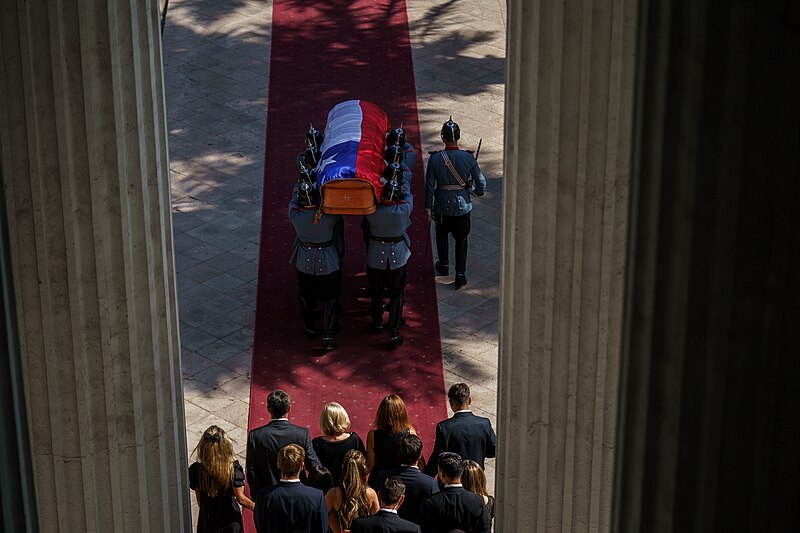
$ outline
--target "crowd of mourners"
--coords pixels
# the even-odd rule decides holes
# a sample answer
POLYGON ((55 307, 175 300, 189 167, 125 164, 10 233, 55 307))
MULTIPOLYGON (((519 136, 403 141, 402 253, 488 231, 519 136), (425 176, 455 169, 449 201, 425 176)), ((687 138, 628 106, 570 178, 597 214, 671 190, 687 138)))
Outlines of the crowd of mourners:
POLYGON ((242 508, 251 510, 258 533, 347 533, 490 533, 494 510, 494 498, 487 493, 484 460, 495 456, 496 436, 489 419, 472 414, 469 386, 459 382, 449 389, 448 397, 453 416, 437 424, 434 446, 426 462, 422 442, 411 423, 403 399, 391 393, 380 402, 365 442, 350 427, 350 420, 343 406, 335 402, 326 404, 318 420, 322 435, 312 439, 307 429, 289 422, 290 396, 279 388, 268 395, 269 423, 249 432, 245 468, 235 459, 232 440, 219 426, 211 426, 205 431, 194 451, 197 460, 189 468, 190 487, 195 493, 199 509, 197 528, 198 533, 243 531, 242 508), (245 478, 249 487, 250 497, 245 494, 245 478))

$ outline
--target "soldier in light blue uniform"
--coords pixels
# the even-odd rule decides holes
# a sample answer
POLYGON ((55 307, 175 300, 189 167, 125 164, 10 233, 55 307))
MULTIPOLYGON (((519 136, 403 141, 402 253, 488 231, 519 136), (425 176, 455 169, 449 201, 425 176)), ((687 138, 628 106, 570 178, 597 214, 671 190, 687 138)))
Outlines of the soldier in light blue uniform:
POLYGON ((456 271, 454 288, 459 289, 467 283, 466 275, 467 241, 470 230, 471 195, 483 196, 486 185, 486 179, 479 167, 476 159, 471 153, 457 148, 461 130, 451 117, 442 127, 441 136, 445 144, 445 150, 433 152, 428 161, 426 181, 425 208, 435 223, 438 258, 435 267, 437 275, 445 276, 449 274, 449 242, 448 237, 451 233, 455 240, 456 271), (452 166, 452 170, 448 166, 448 161, 452 166))
POLYGON ((288 216, 297 234, 290 262, 296 267, 299 289, 299 298, 304 325, 303 332, 308 338, 314 338, 316 334, 316 311, 318 302, 323 308, 323 348, 327 351, 338 348, 332 335, 342 328, 338 315, 341 287, 341 267, 340 258, 334 245, 334 235, 336 226, 341 220, 341 215, 322 214, 318 212, 319 196, 313 184, 307 180, 301 179, 295 187, 288 209, 288 216))
POLYGON ((370 302, 371 328, 377 332, 383 332, 383 295, 388 292, 389 300, 389 320, 390 346, 396 348, 403 343, 399 329, 401 324, 404 290, 406 283, 406 265, 411 254, 410 247, 410 240, 406 232, 410 224, 410 217, 413 206, 413 196, 398 183, 402 172, 398 164, 393 164, 388 166, 384 176, 389 178, 382 191, 381 202, 374 213, 367 216, 371 235, 367 253, 367 277, 370 302))

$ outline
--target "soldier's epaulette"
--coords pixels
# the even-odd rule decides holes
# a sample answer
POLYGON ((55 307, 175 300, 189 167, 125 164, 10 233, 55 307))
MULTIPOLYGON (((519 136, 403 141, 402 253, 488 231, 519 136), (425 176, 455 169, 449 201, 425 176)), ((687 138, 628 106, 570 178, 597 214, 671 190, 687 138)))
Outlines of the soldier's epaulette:
POLYGON ((428 152, 430 155, 435 154, 440 152, 442 150, 434 150, 432 151, 428 151, 428 152))

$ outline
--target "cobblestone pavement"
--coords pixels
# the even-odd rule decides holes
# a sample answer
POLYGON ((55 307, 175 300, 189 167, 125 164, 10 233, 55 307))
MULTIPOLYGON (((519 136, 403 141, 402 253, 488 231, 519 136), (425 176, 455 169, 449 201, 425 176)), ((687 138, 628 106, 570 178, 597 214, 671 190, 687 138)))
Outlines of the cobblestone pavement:
MULTIPOLYGON (((173 206, 173 221, 181 333, 187 437, 190 452, 207 426, 218 423, 232 435, 242 463, 245 451, 257 279, 272 8, 271 1, 239 0, 170 0, 163 40, 173 206)), ((441 147, 437 131, 451 114, 462 128, 462 147, 474 148, 482 137, 480 164, 489 181, 486 195, 477 200, 472 219, 467 287, 453 291, 453 277, 436 278, 446 383, 467 382, 473 391, 473 410, 495 421, 498 329, 506 4, 504 0, 407 0, 422 137, 422 153, 441 147)), ((490 491, 493 487, 494 460, 487 463, 490 491)))

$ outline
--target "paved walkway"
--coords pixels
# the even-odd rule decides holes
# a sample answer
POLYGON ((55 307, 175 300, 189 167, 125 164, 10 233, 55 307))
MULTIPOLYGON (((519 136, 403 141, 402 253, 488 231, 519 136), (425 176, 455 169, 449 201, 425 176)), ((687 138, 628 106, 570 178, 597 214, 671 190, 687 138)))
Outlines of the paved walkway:
MULTIPOLYGON (((236 442, 236 451, 243 463, 246 440, 262 194, 272 1, 238 0, 170 0, 163 40, 173 203, 173 221, 179 301, 187 435, 190 452, 208 425, 217 424, 226 429, 236 442)), ((482 137, 480 163, 489 181, 486 196, 477 200, 473 213, 468 272, 469 284, 460 291, 452 290, 453 277, 437 278, 437 284, 446 384, 465 381, 472 387, 474 411, 495 420, 499 289, 505 41, 505 0, 407 0, 418 98, 422 153, 439 148, 438 130, 451 113, 462 129, 462 147, 474 148, 482 137)), ((494 461, 487 462, 487 476, 492 491, 494 461)))

